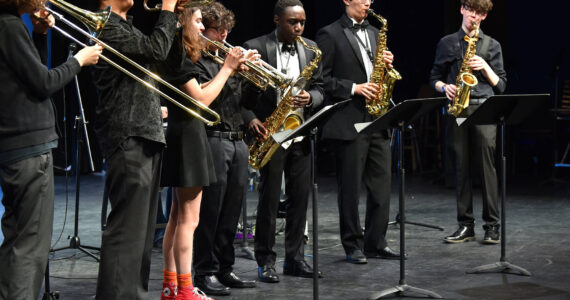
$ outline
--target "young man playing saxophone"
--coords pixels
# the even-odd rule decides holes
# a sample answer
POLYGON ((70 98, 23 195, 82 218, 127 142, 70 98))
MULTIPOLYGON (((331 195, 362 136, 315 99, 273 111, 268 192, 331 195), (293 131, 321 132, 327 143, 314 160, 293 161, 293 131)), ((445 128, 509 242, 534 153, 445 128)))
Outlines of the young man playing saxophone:
MULTIPOLYGON (((498 180, 495 166, 496 148, 496 125, 480 125, 467 128, 459 127, 454 117, 450 117, 447 130, 452 149, 452 160, 456 165, 457 215, 459 226, 456 232, 444 238, 446 243, 460 243, 475 240, 472 198, 472 172, 477 171, 481 174, 481 181, 483 204, 483 215, 485 235, 482 242, 489 244, 495 244, 500 243, 498 205, 498 180)), ((443 37, 438 43, 435 59, 430 76, 430 84, 437 91, 445 94, 448 99, 452 100, 456 95, 458 88, 455 84, 467 49, 467 43, 464 39, 465 35, 473 37, 476 31, 475 26, 479 27, 493 6, 491 0, 461 0, 462 25, 458 32, 443 37)), ((469 115, 490 96, 503 93, 505 89, 507 80, 504 68, 501 47, 497 41, 484 33, 479 28, 479 38, 477 42, 475 55, 465 61, 478 80, 478 84, 471 88, 470 101, 469 107, 464 111, 465 115, 469 115)))
MULTIPOLYGON (((295 141, 285 150, 280 147, 265 166, 260 169, 261 175, 257 212, 255 242, 255 256, 259 267, 258 274, 260 281, 274 283, 280 281, 275 269, 276 255, 274 251, 276 222, 283 172, 286 177, 286 192, 288 199, 285 234, 285 253, 284 274, 302 277, 313 277, 313 270, 304 259, 304 232, 310 189, 310 141, 306 137, 300 141, 295 141)), ((299 0, 279 0, 274 7, 274 21, 277 27, 275 31, 248 41, 244 44, 244 48, 257 50, 263 60, 294 79, 315 57, 314 52, 308 50, 295 40, 303 34, 306 17, 303 5, 299 0)), ((246 116, 246 122, 253 133, 258 137, 266 137, 267 131, 262 122, 274 112, 281 97, 274 89, 268 88, 265 92, 254 95, 244 94, 243 100, 245 105, 253 110, 253 114, 246 116)), ((305 89, 294 98, 294 104, 306 118, 319 107, 323 100, 321 72, 319 67, 313 74, 305 89)), ((315 46, 314 42, 306 40, 308 45, 315 46)))
MULTIPOLYGON (((398 259, 400 255, 389 247, 385 238, 389 219, 391 176, 391 135, 388 130, 367 134, 358 134, 354 127, 355 123, 371 121, 376 118, 369 114, 365 106, 365 99, 373 99, 379 90, 378 84, 370 83, 369 79, 374 67, 374 56, 379 31, 366 22, 367 12, 373 0, 342 0, 346 12, 337 21, 319 30, 317 34, 317 42, 323 53, 323 79, 328 102, 333 103, 351 98, 350 103, 335 112, 323 128, 323 138, 330 141, 335 150, 336 159, 341 240, 348 262, 358 264, 368 263, 366 258, 398 259), (365 231, 362 230, 358 208, 360 193, 362 184, 366 185, 367 193, 365 231)), ((384 51, 383 62, 390 67, 394 58, 391 52, 384 51)))

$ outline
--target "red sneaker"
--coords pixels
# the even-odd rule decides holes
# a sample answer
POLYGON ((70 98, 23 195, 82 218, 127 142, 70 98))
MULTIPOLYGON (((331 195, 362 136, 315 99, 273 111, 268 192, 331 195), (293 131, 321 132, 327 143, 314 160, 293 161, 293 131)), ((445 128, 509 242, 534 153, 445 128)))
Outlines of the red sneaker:
POLYGON ((173 300, 177 299, 177 286, 173 283, 163 283, 163 287, 160 300, 173 300))
POLYGON ((192 286, 188 287, 180 287, 178 291, 178 294, 176 300, 214 300, 213 298, 209 297, 200 290, 199 289, 192 286))

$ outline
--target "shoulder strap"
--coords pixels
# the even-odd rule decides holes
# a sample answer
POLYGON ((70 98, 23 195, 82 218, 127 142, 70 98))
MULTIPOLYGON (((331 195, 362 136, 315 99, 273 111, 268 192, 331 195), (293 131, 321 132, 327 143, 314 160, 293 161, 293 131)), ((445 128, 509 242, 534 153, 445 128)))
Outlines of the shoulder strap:
POLYGON ((490 38, 488 35, 483 35, 482 40, 482 44, 478 55, 483 58, 485 59, 486 56, 489 49, 491 39, 490 38))

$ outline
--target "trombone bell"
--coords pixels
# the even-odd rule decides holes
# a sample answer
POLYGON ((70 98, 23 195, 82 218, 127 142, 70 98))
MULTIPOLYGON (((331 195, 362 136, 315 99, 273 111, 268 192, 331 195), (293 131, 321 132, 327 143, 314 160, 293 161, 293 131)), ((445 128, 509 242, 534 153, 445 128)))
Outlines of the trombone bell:
POLYGON ((90 32, 94 37, 98 37, 103 30, 111 14, 111 8, 109 5, 104 11, 98 12, 93 12, 85 10, 61 0, 48 0, 48 2, 58 7, 74 17, 80 21, 86 26, 87 26, 90 32))

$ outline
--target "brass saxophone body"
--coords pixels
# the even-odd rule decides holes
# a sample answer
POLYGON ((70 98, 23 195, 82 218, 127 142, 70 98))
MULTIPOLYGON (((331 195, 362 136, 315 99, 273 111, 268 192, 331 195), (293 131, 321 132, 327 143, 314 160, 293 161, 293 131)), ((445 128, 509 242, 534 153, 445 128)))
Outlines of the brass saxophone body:
POLYGON ((297 80, 286 88, 283 92, 282 98, 277 107, 269 117, 262 123, 267 130, 267 139, 256 139, 249 147, 249 164, 255 169, 259 169, 269 162, 270 158, 278 149, 281 146, 275 142, 271 136, 281 130, 294 129, 301 125, 303 121, 303 116, 298 114, 293 104, 293 99, 297 94, 303 90, 310 80, 314 71, 318 67, 322 54, 319 48, 315 46, 309 46, 300 36, 296 39, 305 47, 315 53, 315 58, 304 67, 297 80))
POLYGON ((402 77, 398 71, 393 68, 390 68, 383 62, 384 50, 388 50, 386 43, 387 39, 388 24, 386 19, 375 13, 372 9, 368 9, 368 14, 376 18, 382 25, 382 26, 378 35, 376 52, 375 55, 373 70, 370 77, 370 82, 379 85, 379 92, 372 100, 366 100, 366 107, 368 112, 372 115, 378 117, 386 113, 390 106, 390 101, 396 80, 402 80, 402 77))
POLYGON ((464 39, 468 44, 456 82, 457 90, 455 97, 451 101, 448 106, 448 113, 456 117, 460 115, 462 111, 469 106, 470 92, 472 87, 478 84, 478 80, 468 65, 469 60, 476 54, 476 45, 479 38, 479 26, 474 23, 475 33, 471 39, 469 36, 465 35, 464 39))

